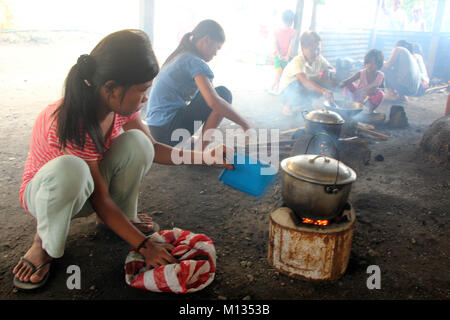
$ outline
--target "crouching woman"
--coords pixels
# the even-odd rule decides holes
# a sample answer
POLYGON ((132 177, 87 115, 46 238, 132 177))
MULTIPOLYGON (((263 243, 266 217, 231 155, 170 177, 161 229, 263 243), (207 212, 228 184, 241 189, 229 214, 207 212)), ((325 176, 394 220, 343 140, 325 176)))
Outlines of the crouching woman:
MULTIPOLYGON (((137 30, 123 30, 111 34, 101 40, 89 55, 82 55, 71 69, 66 79, 64 97, 41 112, 34 123, 28 157, 25 166, 20 194, 21 205, 36 219, 37 228, 33 244, 14 268, 14 286, 23 289, 34 289, 43 285, 48 278, 51 260, 63 255, 72 218, 86 216, 94 212, 102 222, 144 256, 147 269, 177 261, 169 252, 172 246, 153 243, 143 233, 155 230, 150 218, 144 219, 137 216, 138 195, 141 181, 153 163, 172 164, 171 156, 173 148, 155 141, 139 116, 139 110, 147 100, 148 90, 159 70, 149 39, 144 32, 137 30)), ((191 151, 192 160, 197 156, 191 151)))

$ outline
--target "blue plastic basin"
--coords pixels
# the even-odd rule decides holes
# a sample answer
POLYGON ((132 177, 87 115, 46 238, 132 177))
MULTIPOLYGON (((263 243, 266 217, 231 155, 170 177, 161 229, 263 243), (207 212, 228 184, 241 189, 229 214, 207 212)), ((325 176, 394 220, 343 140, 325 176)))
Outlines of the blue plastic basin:
POLYGON ((219 179, 225 184, 244 192, 254 196, 261 196, 265 190, 275 177, 277 170, 268 164, 263 163, 255 159, 243 154, 239 155, 234 155, 234 170, 224 169, 220 175, 219 179), (261 174, 261 168, 269 168, 273 174, 261 174), (242 162, 246 163, 238 163, 238 159, 242 162))

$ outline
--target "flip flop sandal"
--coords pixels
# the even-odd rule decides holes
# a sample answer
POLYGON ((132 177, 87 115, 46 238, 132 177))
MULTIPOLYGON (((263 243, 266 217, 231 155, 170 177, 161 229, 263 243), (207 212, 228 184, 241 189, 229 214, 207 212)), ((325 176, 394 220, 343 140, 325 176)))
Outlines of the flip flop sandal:
MULTIPOLYGON (((43 286, 47 281, 49 277, 50 271, 51 270, 49 270, 41 281, 36 283, 32 282, 25 282, 20 280, 16 277, 14 277, 13 283, 15 287, 19 289, 26 290, 31 290, 36 289, 43 286)), ((21 256, 20 261, 21 261, 27 264, 31 267, 33 271, 32 274, 33 274, 41 269, 46 265, 52 262, 52 258, 48 260, 36 267, 32 262, 21 256)))

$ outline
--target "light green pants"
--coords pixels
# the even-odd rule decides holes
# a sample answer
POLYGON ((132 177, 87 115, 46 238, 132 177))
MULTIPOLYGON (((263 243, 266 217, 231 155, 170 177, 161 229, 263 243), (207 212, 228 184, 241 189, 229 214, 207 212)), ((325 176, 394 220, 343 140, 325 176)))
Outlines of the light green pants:
MULTIPOLYGON (((29 211, 37 220, 37 232, 42 241, 42 246, 51 257, 58 258, 63 255, 71 220, 76 217, 85 217, 94 212, 89 199, 94 189, 94 183, 87 163, 80 158, 70 155, 64 155, 50 161, 42 167, 27 185, 25 192, 25 200, 29 211)), ((104 179, 109 188, 109 192, 113 200, 128 218, 133 220, 137 215, 137 209, 138 197, 141 181, 152 165, 154 157, 154 148, 150 140, 141 130, 133 129, 122 134, 113 141, 111 147, 105 154, 99 166, 104 179)))

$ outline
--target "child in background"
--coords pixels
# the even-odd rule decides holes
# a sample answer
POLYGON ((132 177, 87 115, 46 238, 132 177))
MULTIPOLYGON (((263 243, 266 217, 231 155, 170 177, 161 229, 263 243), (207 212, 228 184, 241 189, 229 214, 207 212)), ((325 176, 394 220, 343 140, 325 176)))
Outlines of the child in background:
POLYGON ((321 96, 328 100, 334 101, 333 91, 329 89, 335 86, 334 80, 335 68, 320 54, 321 48, 321 38, 315 31, 305 31, 300 38, 301 50, 298 55, 291 60, 283 71, 280 81, 280 97, 284 106, 282 113, 287 116, 295 116, 295 112, 310 108, 313 100, 321 96))
POLYGON ((274 58, 275 78, 273 84, 269 93, 277 95, 279 87, 279 83, 283 69, 285 68, 287 64, 294 56, 293 48, 295 39, 296 31, 292 26, 294 21, 295 14, 290 10, 285 10, 282 15, 282 20, 285 26, 275 31, 275 47, 274 58))
POLYGON ((369 113, 373 113, 376 108, 380 105, 384 98, 384 93, 381 88, 384 80, 384 74, 379 70, 383 67, 384 55, 380 50, 372 49, 365 55, 364 62, 365 68, 359 71, 349 78, 341 82, 340 87, 344 87, 344 95, 346 95, 347 91, 350 91, 354 102, 365 103, 369 106, 369 113), (355 87, 354 82, 359 79, 359 81, 355 87))

